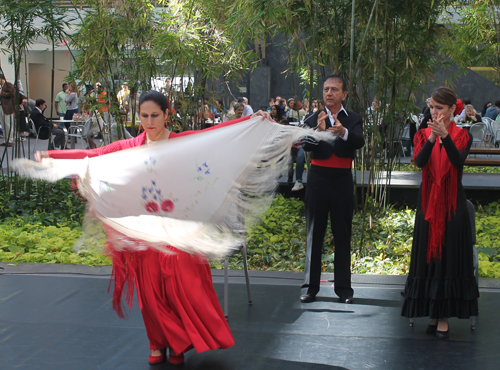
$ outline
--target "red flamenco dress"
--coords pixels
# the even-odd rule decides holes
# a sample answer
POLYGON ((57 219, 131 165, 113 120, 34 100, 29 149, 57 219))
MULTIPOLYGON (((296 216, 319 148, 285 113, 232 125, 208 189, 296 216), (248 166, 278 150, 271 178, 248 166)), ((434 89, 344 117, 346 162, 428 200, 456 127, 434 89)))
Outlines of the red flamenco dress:
POLYGON ((431 133, 430 128, 418 131, 415 136, 415 164, 422 169, 422 183, 419 194, 415 223, 410 269, 405 288, 402 316, 409 317, 428 317, 435 319, 455 317, 466 318, 477 315, 479 293, 473 270, 473 257, 471 229, 465 194, 462 184, 463 166, 472 142, 472 137, 467 131, 456 127, 455 123, 451 122, 447 135, 440 144, 437 138, 434 144, 428 140, 431 133))
MULTIPOLYGON (((234 340, 213 288, 211 272, 208 262, 200 256, 193 255, 168 247, 176 253, 170 254, 162 253, 155 249, 150 249, 143 251, 117 251, 107 246, 113 261, 113 276, 114 284, 113 307, 120 317, 124 317, 122 297, 125 294, 127 304, 131 307, 134 293, 134 285, 137 290, 139 304, 152 350, 170 349, 179 354, 194 348, 198 352, 216 349, 226 349, 234 344, 234 340)), ((146 144, 146 132, 134 138, 118 141, 97 149, 81 150, 48 151, 49 157, 61 159, 78 159, 101 155, 146 144)), ((181 133, 171 132, 168 140, 204 131, 188 131, 181 133)), ((249 117, 221 124, 208 130, 236 123, 248 118, 249 117)))

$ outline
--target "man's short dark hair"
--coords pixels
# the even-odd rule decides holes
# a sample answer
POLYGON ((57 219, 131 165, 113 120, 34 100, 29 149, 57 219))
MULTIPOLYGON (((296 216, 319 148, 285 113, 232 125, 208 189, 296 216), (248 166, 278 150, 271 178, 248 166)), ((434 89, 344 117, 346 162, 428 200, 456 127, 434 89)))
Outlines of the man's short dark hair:
POLYGON ((347 91, 346 85, 345 81, 342 76, 338 75, 329 75, 331 76, 326 77, 324 81, 324 83, 331 79, 335 80, 336 81, 342 83, 342 90, 343 92, 347 91))
POLYGON ((67 87, 68 85, 68 83, 63 83, 62 86, 63 91, 66 85, 67 87))
POLYGON ((45 103, 47 102, 43 99, 40 98, 36 100, 35 105, 36 107, 40 107, 45 103))
POLYGON ((244 98, 243 97, 239 97, 237 100, 238 103, 243 103, 244 102, 244 98))

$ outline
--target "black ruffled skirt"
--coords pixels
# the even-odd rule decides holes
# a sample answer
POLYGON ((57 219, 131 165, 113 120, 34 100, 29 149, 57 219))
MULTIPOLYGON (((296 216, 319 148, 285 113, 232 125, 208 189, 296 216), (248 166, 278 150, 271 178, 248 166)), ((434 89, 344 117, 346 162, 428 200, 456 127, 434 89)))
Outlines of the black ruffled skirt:
POLYGON ((472 232, 463 187, 458 183, 457 210, 447 220, 445 234, 445 243, 442 247, 441 257, 427 263, 428 222, 424 218, 421 207, 421 190, 419 196, 415 225, 411 259, 410 270, 405 287, 402 316, 409 317, 429 317, 433 319, 456 317, 465 319, 478 314, 478 301, 479 293, 474 274, 473 265, 472 232))

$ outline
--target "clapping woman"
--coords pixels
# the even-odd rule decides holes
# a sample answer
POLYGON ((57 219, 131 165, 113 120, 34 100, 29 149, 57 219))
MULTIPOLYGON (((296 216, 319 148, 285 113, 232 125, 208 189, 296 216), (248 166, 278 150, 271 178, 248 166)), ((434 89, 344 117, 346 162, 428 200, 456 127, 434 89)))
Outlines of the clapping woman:
POLYGON ((415 136, 415 164, 422 169, 422 182, 419 194, 415 224, 410 269, 405 288, 402 315, 406 317, 430 317, 431 321, 427 328, 427 332, 441 338, 447 338, 449 334, 448 317, 466 318, 477 315, 479 293, 473 270, 473 257, 471 227, 462 180, 463 166, 472 142, 472 137, 467 130, 458 128, 452 118, 457 99, 453 91, 444 87, 439 87, 432 93, 429 104, 432 119, 428 121, 428 127, 417 132, 415 136))

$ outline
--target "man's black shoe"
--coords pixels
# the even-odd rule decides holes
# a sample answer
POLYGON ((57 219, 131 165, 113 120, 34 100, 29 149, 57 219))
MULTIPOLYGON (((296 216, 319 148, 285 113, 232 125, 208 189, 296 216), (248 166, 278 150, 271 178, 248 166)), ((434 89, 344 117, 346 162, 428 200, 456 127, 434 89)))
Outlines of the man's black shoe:
POLYGON ((302 294, 304 295, 301 295, 300 299, 302 303, 310 303, 316 300, 314 295, 306 294, 302 294))
POLYGON ((345 297, 340 297, 339 300, 340 303, 352 304, 353 302, 353 298, 352 296, 349 296, 345 297))

